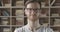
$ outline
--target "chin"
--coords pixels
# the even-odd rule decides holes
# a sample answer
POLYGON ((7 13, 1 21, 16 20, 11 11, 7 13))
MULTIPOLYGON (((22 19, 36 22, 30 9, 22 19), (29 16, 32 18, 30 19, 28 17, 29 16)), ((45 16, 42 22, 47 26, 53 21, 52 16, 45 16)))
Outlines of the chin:
POLYGON ((27 17, 32 21, 36 21, 38 18, 39 17, 27 17))
POLYGON ((31 21, 36 21, 38 19, 36 18, 30 18, 31 21))

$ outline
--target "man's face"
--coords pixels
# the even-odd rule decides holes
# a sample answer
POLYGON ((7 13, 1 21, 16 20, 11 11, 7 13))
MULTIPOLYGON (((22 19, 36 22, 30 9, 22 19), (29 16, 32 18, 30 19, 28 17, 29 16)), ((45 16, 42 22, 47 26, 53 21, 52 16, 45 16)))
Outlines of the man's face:
POLYGON ((40 8, 40 7, 39 3, 33 2, 35 3, 29 3, 26 8, 25 11, 25 13, 29 20, 35 21, 36 20, 39 18, 40 8))

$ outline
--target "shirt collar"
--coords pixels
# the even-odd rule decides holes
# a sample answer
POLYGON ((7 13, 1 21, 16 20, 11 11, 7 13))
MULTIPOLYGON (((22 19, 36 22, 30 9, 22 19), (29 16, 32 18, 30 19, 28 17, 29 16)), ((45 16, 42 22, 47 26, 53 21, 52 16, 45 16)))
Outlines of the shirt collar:
MULTIPOLYGON (((27 28, 32 31, 30 28, 29 24, 31 23, 27 24, 27 28)), ((36 30, 40 29, 41 25, 36 24, 39 26, 39 27, 34 30, 36 30)), ((40 23, 38 21, 40 20, 37 20, 37 23, 40 23)), ((30 21, 29 19, 28 21, 30 21)))

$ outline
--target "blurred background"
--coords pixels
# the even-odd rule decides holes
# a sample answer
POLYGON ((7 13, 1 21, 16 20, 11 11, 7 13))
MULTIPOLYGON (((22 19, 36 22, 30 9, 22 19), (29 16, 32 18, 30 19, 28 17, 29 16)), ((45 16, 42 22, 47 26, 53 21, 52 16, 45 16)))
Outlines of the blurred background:
MULTIPOLYGON (((0 32, 13 32, 16 28, 21 27, 27 24, 27 18, 24 12, 25 5, 24 7, 24 5, 27 0, 0 0, 0 32)), ((39 21, 41 25, 51 26, 49 27, 52 28, 54 32, 60 32, 60 0, 37 0, 41 2, 41 9, 42 7, 41 11, 42 10, 40 14, 40 18, 39 21)))

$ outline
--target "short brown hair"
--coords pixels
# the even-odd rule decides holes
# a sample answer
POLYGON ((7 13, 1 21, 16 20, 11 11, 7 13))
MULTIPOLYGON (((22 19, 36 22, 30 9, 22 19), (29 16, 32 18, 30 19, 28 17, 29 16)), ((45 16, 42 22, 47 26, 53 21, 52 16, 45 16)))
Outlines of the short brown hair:
POLYGON ((34 3, 35 2, 39 3, 41 9, 41 1, 35 0, 28 0, 27 2, 26 0, 25 7, 26 9, 26 6, 30 3, 34 3))

